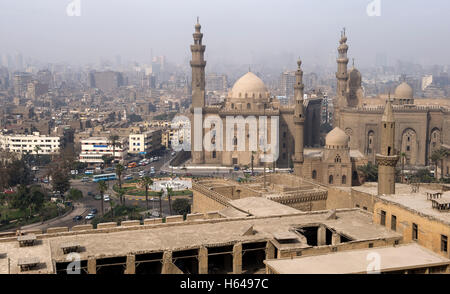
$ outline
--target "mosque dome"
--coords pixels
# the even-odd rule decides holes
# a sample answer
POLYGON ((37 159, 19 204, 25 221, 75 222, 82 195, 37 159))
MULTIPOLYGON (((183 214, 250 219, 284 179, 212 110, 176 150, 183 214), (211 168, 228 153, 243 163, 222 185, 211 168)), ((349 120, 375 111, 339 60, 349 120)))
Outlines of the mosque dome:
POLYGON ((413 98, 413 90, 411 86, 405 82, 402 82, 395 90, 395 98, 413 98))
POLYGON ((328 148, 337 149, 342 148, 346 148, 348 147, 349 137, 343 130, 338 127, 336 127, 326 135, 326 147, 328 148))
POLYGON ((257 76, 253 72, 248 72, 239 79, 237 80, 229 93, 229 98, 239 98, 243 99, 248 98, 267 98, 269 94, 268 90, 263 81, 257 76))

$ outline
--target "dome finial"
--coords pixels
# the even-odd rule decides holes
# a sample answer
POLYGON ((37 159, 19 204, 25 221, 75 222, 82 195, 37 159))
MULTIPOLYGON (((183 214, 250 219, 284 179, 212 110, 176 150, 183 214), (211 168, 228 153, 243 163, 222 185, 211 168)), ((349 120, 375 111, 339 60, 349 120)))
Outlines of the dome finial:
POLYGON ((300 56, 297 61, 298 67, 298 69, 301 69, 302 62, 300 58, 300 56))

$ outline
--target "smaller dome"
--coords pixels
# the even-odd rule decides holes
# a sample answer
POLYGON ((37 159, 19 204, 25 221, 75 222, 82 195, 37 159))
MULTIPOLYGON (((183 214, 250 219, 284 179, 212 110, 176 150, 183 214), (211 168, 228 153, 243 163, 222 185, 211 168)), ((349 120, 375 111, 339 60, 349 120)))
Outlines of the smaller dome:
POLYGON ((395 90, 395 98, 413 98, 413 90, 411 86, 405 82, 402 82, 395 90))
POLYGON ((336 147, 340 148, 344 147, 348 147, 349 137, 343 130, 338 127, 337 127, 330 131, 327 135, 325 140, 326 142, 326 146, 328 147, 332 147, 336 148, 336 147))

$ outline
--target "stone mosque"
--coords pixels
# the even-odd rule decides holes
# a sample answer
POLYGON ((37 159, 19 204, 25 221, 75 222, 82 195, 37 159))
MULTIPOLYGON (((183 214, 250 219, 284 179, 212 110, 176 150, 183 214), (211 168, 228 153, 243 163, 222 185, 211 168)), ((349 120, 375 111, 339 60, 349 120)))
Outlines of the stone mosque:
POLYGON ((422 106, 414 104, 413 89, 404 81, 395 91, 393 99, 371 99, 379 104, 367 106, 361 83, 361 74, 354 66, 348 71, 347 36, 342 32, 338 49, 337 94, 334 105, 334 129, 326 135, 324 148, 306 148, 319 141, 320 115, 320 104, 309 104, 304 95, 303 73, 299 59, 296 74, 294 105, 284 106, 270 93, 262 80, 250 71, 237 80, 223 103, 216 105, 205 105, 205 65, 204 54, 206 46, 202 44, 201 25, 197 22, 193 36, 194 42, 191 46, 192 58, 191 62, 192 74, 192 104, 191 113, 201 110, 200 125, 209 120, 214 121, 200 130, 194 130, 194 120, 191 124, 192 165, 229 166, 248 166, 261 167, 265 164, 259 159, 265 154, 260 150, 252 152, 249 143, 249 138, 262 130, 251 129, 246 123, 244 133, 239 133, 235 128, 233 134, 227 136, 225 126, 227 116, 247 118, 253 116, 259 121, 261 116, 267 116, 267 136, 269 145, 276 142, 271 142, 271 128, 275 125, 278 129, 278 159, 274 164, 270 163, 267 167, 286 168, 293 168, 296 175, 332 186, 346 186, 361 185, 361 180, 357 172, 359 166, 367 164, 368 161, 375 162, 377 153, 381 152, 381 121, 387 100, 392 101, 393 116, 397 126, 395 130, 395 145, 399 147, 398 153, 402 152, 406 153, 406 165, 427 165, 432 151, 441 147, 450 146, 450 133, 443 131, 450 128, 450 109, 442 106, 422 106), (202 144, 209 133, 212 149, 195 148, 195 144, 202 144), (222 149, 215 147, 219 140, 216 136, 218 126, 223 130, 221 143, 222 149), (237 151, 239 140, 245 140, 245 149, 237 151), (225 149, 226 142, 232 142, 232 149, 225 149), (202 133, 195 143, 195 131, 202 133))

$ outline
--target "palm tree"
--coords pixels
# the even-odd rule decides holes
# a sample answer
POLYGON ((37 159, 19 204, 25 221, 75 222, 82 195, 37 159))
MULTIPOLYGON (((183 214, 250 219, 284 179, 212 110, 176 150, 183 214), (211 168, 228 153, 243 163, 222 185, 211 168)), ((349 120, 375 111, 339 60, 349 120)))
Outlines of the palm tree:
POLYGON ((98 188, 100 192, 101 198, 101 204, 102 216, 104 213, 104 193, 107 189, 107 185, 105 181, 99 181, 98 184, 98 188))
POLYGON ((438 177, 438 170, 437 172, 439 162, 443 159, 443 152, 442 154, 441 149, 434 150, 430 157, 430 160, 434 163, 435 167, 435 174, 434 176, 437 181, 438 177))
POLYGON ((162 197, 164 193, 163 189, 161 187, 161 191, 159 193, 159 210, 160 210, 159 212, 161 218, 162 216, 162 197))
POLYGON ((402 177, 402 183, 404 180, 404 169, 406 157, 406 153, 405 152, 401 152, 400 157, 401 155, 401 161, 402 177))
MULTIPOLYGON (((119 190, 123 189, 122 188, 122 175, 124 170, 124 166, 123 165, 119 163, 118 165, 117 163, 115 170, 117 175, 119 187, 119 190)), ((122 199, 120 199, 120 203, 122 204, 122 199)))
POLYGON ((251 156, 251 171, 253 177, 254 174, 254 155, 257 153, 254 151, 252 151, 251 156))
POLYGON ((149 187, 153 184, 153 180, 150 177, 146 176, 147 177, 143 177, 140 181, 141 186, 144 186, 145 189, 146 205, 147 210, 149 210, 148 197, 148 191, 149 187))
POLYGON ((123 205, 125 205, 125 199, 124 194, 125 196, 125 191, 122 189, 121 189, 117 192, 118 194, 120 203, 123 205))
POLYGON ((109 139, 109 143, 113 148, 113 163, 115 163, 115 148, 117 147, 121 147, 122 145, 120 141, 119 140, 119 136, 117 135, 110 135, 109 139))
POLYGON ((165 188, 167 189, 167 192, 169 204, 169 214, 172 215, 172 208, 171 201, 171 197, 173 193, 173 188, 169 187, 165 188))

